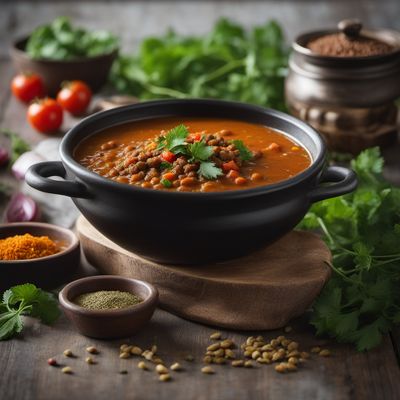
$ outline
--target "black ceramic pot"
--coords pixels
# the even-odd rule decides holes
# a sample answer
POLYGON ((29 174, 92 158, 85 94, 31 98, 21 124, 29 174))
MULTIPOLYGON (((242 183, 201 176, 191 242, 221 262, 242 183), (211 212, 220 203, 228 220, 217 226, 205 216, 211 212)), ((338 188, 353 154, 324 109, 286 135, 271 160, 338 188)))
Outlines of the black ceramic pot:
POLYGON ((325 167, 326 148, 322 139, 314 129, 297 119, 280 112, 246 104, 213 100, 163 100, 126 106, 95 114, 83 120, 68 132, 62 141, 60 150, 62 162, 44 162, 32 166, 25 177, 28 184, 41 191, 70 196, 83 214, 100 232, 121 246, 149 259, 164 263, 185 264, 213 262, 239 257, 273 242, 295 227, 303 217, 313 202, 347 193, 355 189, 357 183, 355 173, 348 169, 339 167, 325 167), (73 159, 74 150, 83 139, 109 127, 126 122, 170 116, 232 118, 265 125, 284 132, 307 148, 313 160, 310 167, 296 176, 279 183, 253 189, 210 193, 173 192, 152 190, 118 183, 100 176, 86 169, 73 159), (64 181, 50 179, 51 175, 63 177, 64 181))

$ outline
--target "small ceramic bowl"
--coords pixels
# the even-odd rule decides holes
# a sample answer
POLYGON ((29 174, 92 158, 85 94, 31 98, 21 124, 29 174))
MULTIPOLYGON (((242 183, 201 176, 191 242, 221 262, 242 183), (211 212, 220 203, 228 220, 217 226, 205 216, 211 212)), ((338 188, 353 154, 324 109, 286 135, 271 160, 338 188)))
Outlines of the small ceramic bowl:
POLYGON ((32 283, 43 289, 53 289, 73 278, 80 264, 80 246, 78 238, 72 231, 52 224, 29 222, 11 223, 0 225, 0 239, 28 233, 34 236, 47 236, 51 239, 58 242, 62 246, 62 250, 54 255, 26 260, 0 260, 0 290, 2 291, 12 286, 24 283, 32 283))
POLYGON ((33 59, 25 52, 25 48, 28 38, 25 37, 15 42, 11 48, 10 53, 15 67, 19 72, 28 73, 36 73, 42 77, 49 95, 54 95, 60 90, 60 86, 63 81, 76 80, 81 80, 87 83, 95 93, 106 83, 112 65, 118 54, 118 49, 108 53, 91 57, 84 57, 68 60, 33 59))
POLYGON ((59 294, 59 299, 61 307, 68 318, 75 326, 79 332, 86 336, 102 339, 107 339, 127 337, 132 335, 146 324, 151 318, 155 310, 158 300, 158 292, 156 288, 149 283, 139 280, 116 276, 104 275, 106 276, 96 276, 79 279, 68 284, 64 288, 59 294), (82 294, 102 290, 116 290, 130 292, 140 297, 143 301, 136 305, 122 309, 112 310, 90 310, 79 306, 72 301, 77 297, 82 294))

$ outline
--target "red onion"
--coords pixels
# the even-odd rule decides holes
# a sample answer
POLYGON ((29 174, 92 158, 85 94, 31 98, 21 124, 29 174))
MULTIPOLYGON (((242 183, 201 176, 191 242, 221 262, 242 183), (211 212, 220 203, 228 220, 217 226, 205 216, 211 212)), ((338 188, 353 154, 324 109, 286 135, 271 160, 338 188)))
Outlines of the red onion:
POLYGON ((6 149, 2 147, 0 147, 0 167, 7 164, 9 161, 9 155, 6 149))
POLYGON ((27 171, 29 167, 39 162, 41 162, 45 160, 43 157, 32 151, 28 151, 28 152, 23 153, 13 164, 11 169, 15 177, 20 180, 23 180, 27 171))
POLYGON ((22 193, 16 193, 11 199, 6 209, 5 214, 5 218, 6 222, 27 222, 38 221, 40 218, 40 212, 39 208, 33 199, 26 195, 22 193))

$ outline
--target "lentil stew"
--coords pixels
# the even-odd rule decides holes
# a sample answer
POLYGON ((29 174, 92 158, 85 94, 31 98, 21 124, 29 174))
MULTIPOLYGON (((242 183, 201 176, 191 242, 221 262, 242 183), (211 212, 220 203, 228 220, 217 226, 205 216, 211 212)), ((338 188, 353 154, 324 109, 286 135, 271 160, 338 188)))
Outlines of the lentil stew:
POLYGON ((311 158, 306 150, 283 134, 265 126, 235 120, 195 118, 161 118, 124 124, 107 129, 83 141, 76 150, 74 156, 77 161, 90 170, 102 176, 120 183, 162 190, 209 192, 254 188, 280 182, 296 175, 310 166, 311 158))

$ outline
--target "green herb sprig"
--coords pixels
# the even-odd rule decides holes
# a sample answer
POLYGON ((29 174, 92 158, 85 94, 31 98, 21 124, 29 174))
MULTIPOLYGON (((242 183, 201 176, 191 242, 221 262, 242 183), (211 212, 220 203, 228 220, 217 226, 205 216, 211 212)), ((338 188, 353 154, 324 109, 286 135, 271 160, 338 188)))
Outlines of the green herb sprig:
POLYGON ((74 27, 68 17, 58 17, 49 24, 40 26, 31 33, 26 45, 26 51, 32 58, 37 59, 69 60, 80 57, 91 57, 110 53, 118 48, 119 42, 117 38, 109 32, 103 30, 87 31, 81 28, 74 27))
MULTIPOLYGON (((206 145, 203 139, 198 142, 191 143, 187 143, 186 140, 189 134, 188 128, 182 124, 173 128, 164 136, 160 136, 158 139, 158 145, 157 149, 161 150, 165 149, 175 154, 182 154, 188 157, 188 162, 197 162, 200 164, 198 174, 208 179, 214 179, 223 174, 222 170, 215 165, 215 163, 209 160, 213 153, 213 147, 206 145)), ((163 185, 170 188, 166 184, 163 185)))
POLYGON ((119 92, 131 94, 143 99, 162 98, 184 98, 193 97, 226 99, 258 104, 276 109, 285 110, 284 87, 284 79, 287 72, 288 51, 280 25, 274 21, 267 22, 248 31, 242 26, 228 19, 219 19, 209 34, 200 36, 183 36, 170 30, 163 36, 146 38, 141 44, 139 52, 133 56, 121 55, 113 66, 110 80, 119 92))
POLYGON ((58 304, 53 295, 38 288, 34 284, 27 284, 15 286, 4 292, 2 300, 0 304, 0 340, 6 340, 16 335, 22 331, 23 327, 23 321, 21 317, 25 314, 39 319, 46 324, 51 324, 56 321, 60 314, 58 304))
POLYGON ((24 153, 30 150, 30 148, 29 144, 24 141, 18 134, 8 129, 3 129, 2 128, 1 133, 6 136, 10 139, 11 154, 10 155, 10 166, 24 153))
POLYGON ((377 147, 362 152, 351 164, 358 176, 359 185, 356 191, 347 195, 322 201, 313 206, 300 225, 304 229, 320 229, 326 242, 333 254, 332 270, 333 275, 314 304, 311 322, 316 328, 318 334, 326 334, 341 342, 354 343, 359 351, 368 350, 376 346, 381 342, 383 334, 400 322, 400 254, 399 250, 400 238, 400 189, 389 184, 382 175, 383 160, 377 147))

